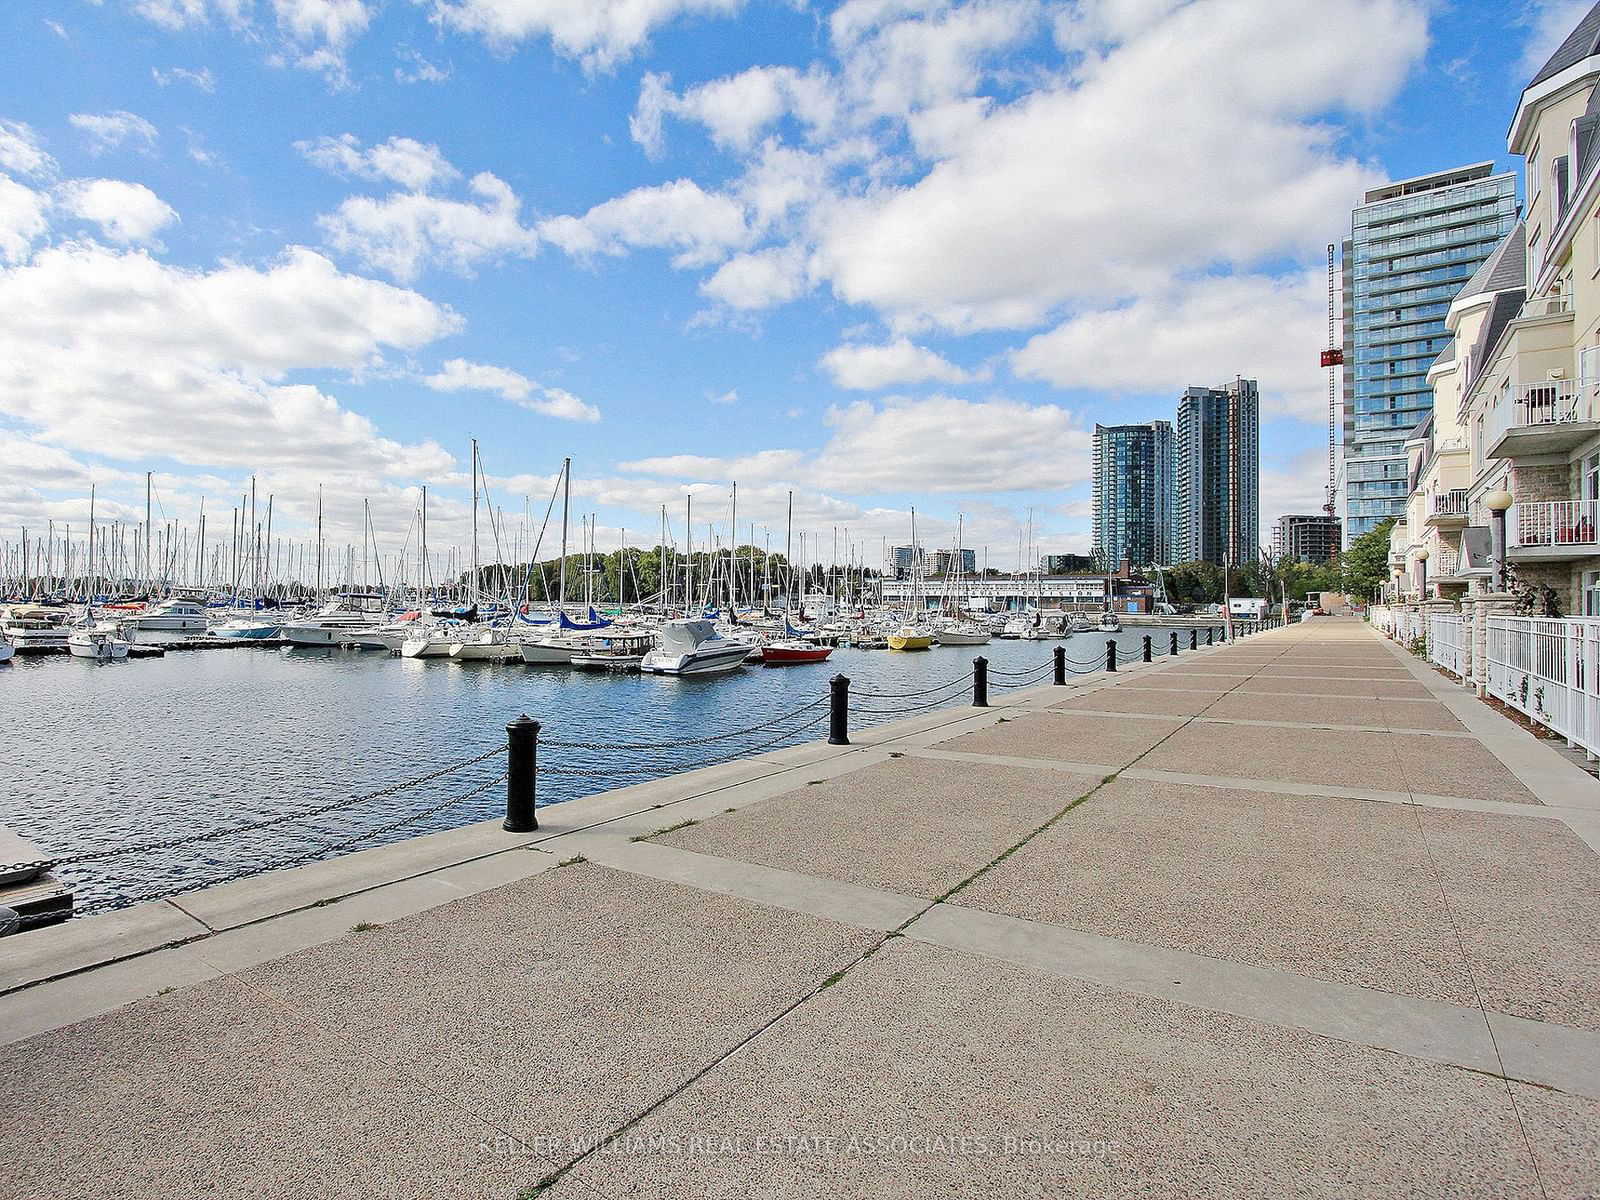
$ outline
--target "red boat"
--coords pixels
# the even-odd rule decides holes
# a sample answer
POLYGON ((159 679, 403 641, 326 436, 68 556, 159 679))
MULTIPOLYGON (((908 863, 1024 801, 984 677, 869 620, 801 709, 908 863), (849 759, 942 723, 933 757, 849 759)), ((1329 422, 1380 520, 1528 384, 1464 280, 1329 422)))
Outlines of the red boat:
POLYGON ((769 643, 762 648, 761 657, 764 665, 785 665, 825 661, 831 654, 833 648, 798 640, 785 640, 769 643))

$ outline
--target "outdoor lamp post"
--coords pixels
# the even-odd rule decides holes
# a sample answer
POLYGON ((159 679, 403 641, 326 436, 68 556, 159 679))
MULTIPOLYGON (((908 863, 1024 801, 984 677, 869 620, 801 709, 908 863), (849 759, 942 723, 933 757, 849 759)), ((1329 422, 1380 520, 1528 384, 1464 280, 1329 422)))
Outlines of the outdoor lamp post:
POLYGON ((1418 550, 1419 584, 1419 602, 1427 599, 1426 591, 1427 585, 1427 562, 1430 552, 1425 548, 1418 550))
POLYGON ((1484 502, 1491 514, 1492 552, 1495 584, 1498 591, 1505 592, 1508 586, 1507 569, 1506 514, 1514 499, 1508 491, 1500 490, 1488 495, 1484 502))

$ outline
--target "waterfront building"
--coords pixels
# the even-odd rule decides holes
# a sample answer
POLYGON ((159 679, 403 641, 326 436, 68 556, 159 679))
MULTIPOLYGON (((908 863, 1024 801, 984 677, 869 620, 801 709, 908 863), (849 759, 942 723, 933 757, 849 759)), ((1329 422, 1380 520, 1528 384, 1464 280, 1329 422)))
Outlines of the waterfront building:
POLYGON ((1600 616, 1600 4, 1594 6, 1522 92, 1508 134, 1508 150, 1523 161, 1527 214, 1450 304, 1445 323, 1452 339, 1431 370, 1434 406, 1408 446, 1412 467, 1406 517, 1391 536, 1392 597, 1437 599, 1497 591, 1500 582, 1490 552, 1495 509, 1510 500, 1505 516, 1506 552, 1514 590, 1533 592, 1542 606, 1547 594, 1564 615, 1600 616))
POLYGON ((1286 557, 1303 562, 1318 564, 1329 562, 1340 545, 1340 524, 1337 518, 1330 519, 1327 513, 1282 515, 1277 521, 1273 537, 1272 550, 1274 559, 1286 557))
POLYGON ((1082 574, 1094 572, 1100 566, 1092 555, 1066 553, 1042 556, 1041 567, 1044 574, 1059 575, 1082 574))
POLYGON ((1259 395, 1256 381, 1241 378, 1215 388, 1193 387, 1186 390, 1178 405, 1174 442, 1175 462, 1173 476, 1175 496, 1171 553, 1173 562, 1205 560, 1222 565, 1225 559, 1235 565, 1256 560, 1259 550, 1259 395))
POLYGON ((1125 561, 1136 567, 1171 563, 1173 475, 1173 432, 1171 423, 1157 420, 1145 424, 1094 426, 1092 457, 1092 525, 1094 552, 1100 562, 1113 569, 1125 561))
POLYGON ((963 548, 958 550, 940 549, 934 551, 931 560, 931 573, 935 575, 945 575, 957 572, 966 575, 974 574, 976 570, 976 552, 971 549, 963 548))
POLYGON ((1515 224, 1517 214, 1515 173, 1495 174, 1490 161, 1396 182, 1368 191, 1352 216, 1352 229, 1343 251, 1344 333, 1343 475, 1344 528, 1352 539, 1403 513, 1409 489, 1405 443, 1433 406, 1427 372, 1450 338, 1444 320, 1453 298, 1515 224))
MULTIPOLYGON (((957 596, 947 598, 970 611, 1008 611, 1033 607, 1098 612, 1109 607, 1120 613, 1149 613, 1154 605, 1154 586, 1141 578, 1092 573, 1057 576, 1027 573, 998 575, 968 579, 957 596)), ((897 606, 920 600, 930 608, 938 607, 947 599, 913 584, 909 579, 885 580, 881 586, 884 603, 897 606)))
POLYGON ((926 564, 924 548, 917 546, 895 546, 890 549, 889 566, 897 577, 909 575, 915 567, 919 569, 926 564))

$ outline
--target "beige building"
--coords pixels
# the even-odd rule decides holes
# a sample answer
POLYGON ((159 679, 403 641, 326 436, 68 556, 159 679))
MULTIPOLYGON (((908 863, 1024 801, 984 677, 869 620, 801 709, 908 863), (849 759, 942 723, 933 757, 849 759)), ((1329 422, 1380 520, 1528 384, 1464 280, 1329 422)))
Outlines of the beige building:
POLYGON ((1507 138, 1510 152, 1524 160, 1525 217, 1456 297, 1446 321, 1452 340, 1430 371, 1435 409, 1407 444, 1411 489, 1406 515, 1391 537, 1392 596, 1399 599, 1446 598, 1496 589, 1489 552, 1492 497, 1508 492, 1512 502, 1506 514, 1506 554, 1514 592, 1534 591, 1541 605, 1552 599, 1562 615, 1600 616, 1600 166, 1600 3, 1595 6, 1523 92, 1507 138))

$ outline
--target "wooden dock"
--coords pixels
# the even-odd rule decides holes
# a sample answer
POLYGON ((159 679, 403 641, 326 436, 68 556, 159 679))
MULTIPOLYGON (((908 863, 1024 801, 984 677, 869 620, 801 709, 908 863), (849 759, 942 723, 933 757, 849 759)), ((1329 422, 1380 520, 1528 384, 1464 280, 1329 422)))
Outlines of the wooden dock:
POLYGON ((68 920, 73 910, 73 888, 62 882, 41 865, 49 857, 42 849, 0 825, 0 906, 14 911, 23 918, 23 926, 8 928, 9 921, 0 920, 0 937, 24 929, 68 920))

